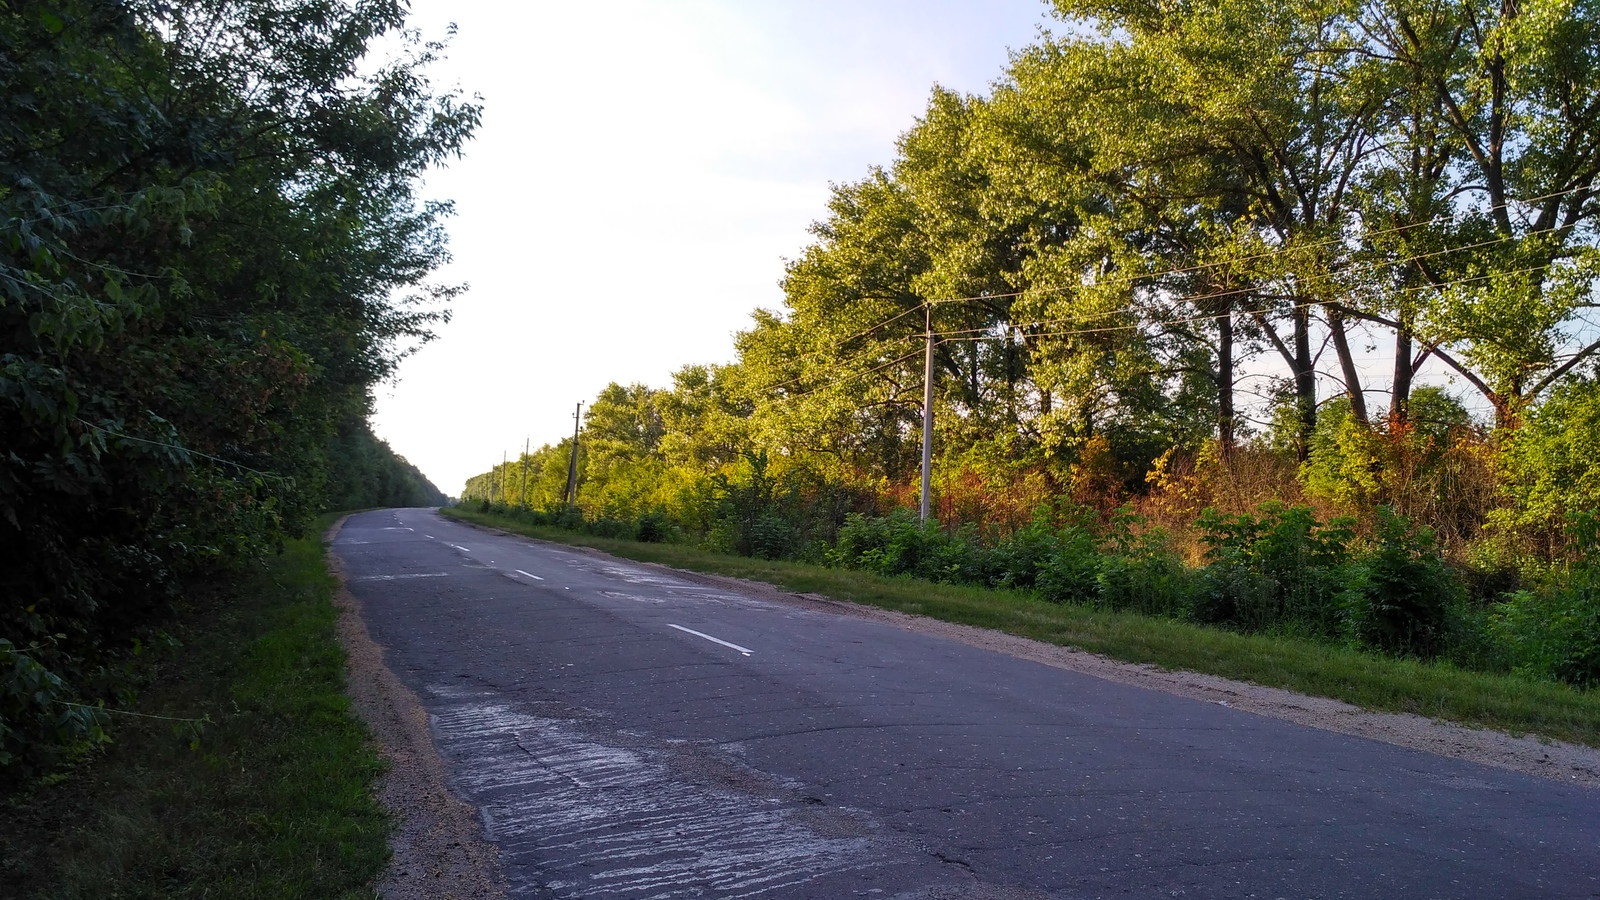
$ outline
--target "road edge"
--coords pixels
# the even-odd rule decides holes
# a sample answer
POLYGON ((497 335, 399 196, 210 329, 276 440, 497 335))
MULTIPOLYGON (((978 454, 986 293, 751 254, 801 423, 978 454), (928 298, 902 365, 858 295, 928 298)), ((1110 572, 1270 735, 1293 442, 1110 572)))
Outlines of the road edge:
POLYGON ((387 765, 377 784, 376 798, 391 817, 390 861, 376 890, 386 900, 501 900, 509 895, 501 866, 498 846, 487 838, 476 809, 456 796, 449 788, 448 770, 435 745, 428 716, 418 697, 387 667, 382 648, 371 638, 361 601, 349 590, 342 564, 332 547, 349 514, 335 521, 323 534, 325 559, 336 584, 332 601, 338 611, 338 638, 346 653, 346 691, 356 712, 366 725, 387 765))

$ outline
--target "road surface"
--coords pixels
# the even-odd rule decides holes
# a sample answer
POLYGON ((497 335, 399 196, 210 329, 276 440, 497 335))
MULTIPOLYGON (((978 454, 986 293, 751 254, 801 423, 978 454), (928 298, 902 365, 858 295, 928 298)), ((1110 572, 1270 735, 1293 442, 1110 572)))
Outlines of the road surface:
POLYGON ((592 553, 478 531, 423 509, 356 514, 333 543, 389 667, 422 699, 457 793, 480 811, 516 896, 568 898, 1094 898, 1098 897, 1425 898, 1600 898, 1600 792, 1323 731, 1064 671, 896 627, 722 588, 592 553))

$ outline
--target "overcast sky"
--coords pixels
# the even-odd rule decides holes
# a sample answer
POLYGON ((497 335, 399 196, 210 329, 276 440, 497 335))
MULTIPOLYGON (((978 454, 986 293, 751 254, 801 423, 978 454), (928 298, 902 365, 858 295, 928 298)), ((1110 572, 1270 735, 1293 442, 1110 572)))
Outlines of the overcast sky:
POLYGON ((1050 21, 1041 0, 668 0, 594 3, 413 0, 413 23, 427 37, 440 37, 453 20, 459 30, 434 81, 483 96, 484 124, 464 159, 428 178, 426 196, 455 200, 458 215, 449 224, 454 262, 439 279, 470 284, 439 339, 402 365, 399 382, 380 387, 375 430, 449 494, 459 494, 465 480, 531 438, 534 447, 570 433, 572 408, 612 381, 663 386, 682 364, 731 361, 733 337, 756 307, 779 308, 783 260, 800 254, 810 223, 824 215, 829 183, 856 180, 893 157, 895 138, 913 124, 934 84, 984 94, 1006 65, 1008 50, 1028 45, 1050 21))

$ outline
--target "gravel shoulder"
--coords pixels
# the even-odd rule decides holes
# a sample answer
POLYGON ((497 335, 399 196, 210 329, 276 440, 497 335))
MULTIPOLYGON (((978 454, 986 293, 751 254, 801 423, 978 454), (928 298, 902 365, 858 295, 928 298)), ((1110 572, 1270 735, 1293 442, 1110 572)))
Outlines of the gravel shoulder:
MULTIPOLYGON (((571 551, 586 553, 704 584, 746 592, 761 599, 866 619, 1098 678, 1216 704, 1327 731, 1352 735, 1438 755, 1487 765, 1570 784, 1600 789, 1600 750, 1534 736, 1515 736, 1499 731, 1469 727, 1410 714, 1372 712, 1347 703, 1209 675, 1118 661, 1096 654, 1001 632, 847 602, 813 594, 798 594, 767 583, 678 569, 658 564, 618 558, 592 548, 555 543, 571 551)), ((551 543, 467 522, 461 524, 521 540, 551 543)))
MULTIPOLYGON (((385 666, 382 649, 370 637, 359 601, 347 588, 339 560, 330 550, 327 554, 328 565, 339 582, 334 601, 339 611, 339 637, 347 655, 348 691, 355 709, 370 729, 389 768, 379 779, 378 800, 393 818, 390 865, 377 891, 386 900, 498 900, 507 896, 507 885, 501 872, 497 846, 486 839, 475 810, 450 792, 447 769, 435 746, 427 713, 416 696, 385 666)), ((324 536, 329 546, 344 523, 342 518, 324 536)))

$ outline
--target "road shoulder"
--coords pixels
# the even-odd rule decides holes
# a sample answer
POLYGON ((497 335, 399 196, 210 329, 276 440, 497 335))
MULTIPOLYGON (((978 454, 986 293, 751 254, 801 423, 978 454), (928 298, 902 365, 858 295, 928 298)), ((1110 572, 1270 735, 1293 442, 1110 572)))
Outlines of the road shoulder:
POLYGON ((334 602, 340 613, 338 632, 348 660, 348 691, 353 706, 372 733, 389 767, 379 780, 377 798, 395 823, 390 840, 392 859, 378 890, 384 900, 427 900, 432 897, 459 900, 495 900, 508 896, 496 845, 487 840, 475 810, 450 792, 447 769, 435 746, 427 714, 418 698, 385 666, 382 648, 371 639, 359 599, 349 590, 339 558, 331 546, 345 520, 338 521, 325 533, 328 567, 338 580, 334 602))

